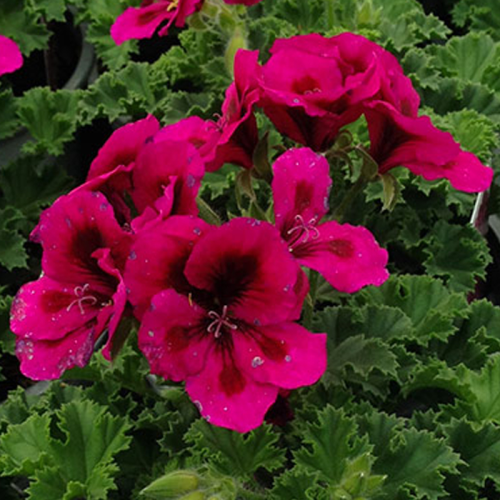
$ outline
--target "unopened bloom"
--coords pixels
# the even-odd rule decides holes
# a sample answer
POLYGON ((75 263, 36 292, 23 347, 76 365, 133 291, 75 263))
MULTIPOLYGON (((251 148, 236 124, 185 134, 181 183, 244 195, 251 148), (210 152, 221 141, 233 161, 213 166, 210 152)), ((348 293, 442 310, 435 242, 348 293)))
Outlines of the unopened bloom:
POLYGON ((291 254, 302 265, 318 271, 336 289, 343 292, 354 292, 367 285, 381 285, 389 276, 386 268, 388 257, 386 250, 380 248, 372 234, 365 227, 340 224, 335 221, 321 222, 328 210, 328 200, 331 182, 328 163, 324 157, 307 148, 289 150, 277 159, 273 166, 274 176, 272 185, 276 226, 287 243, 291 254))
POLYGON ((4 74, 14 72, 22 66, 23 62, 23 58, 18 46, 14 41, 4 36, 0 35, 0 76, 4 74))
POLYGON ((114 334, 124 310, 126 302, 125 287, 121 276, 130 245, 130 235, 122 231, 114 217, 112 208, 104 196, 98 193, 82 192, 60 198, 48 209, 42 213, 40 221, 31 238, 43 245, 42 267, 44 275, 36 281, 25 284, 16 295, 11 310, 11 329, 16 335, 16 353, 21 362, 21 370, 24 375, 37 380, 57 379, 65 370, 76 366, 83 367, 89 361, 95 342, 107 327, 109 336, 104 355, 109 356, 114 334))
MULTIPOLYGON (((139 335, 139 346, 149 361, 152 372, 175 381, 185 380, 187 392, 198 407, 202 415, 213 424, 244 432, 251 430, 261 424, 267 410, 276 399, 280 388, 291 389, 315 383, 326 368, 326 334, 312 334, 294 322, 300 313, 297 308, 297 280, 302 278, 298 266, 274 227, 270 224, 240 217, 211 230, 196 243, 185 265, 184 274, 193 291, 186 296, 169 289, 154 296, 150 308, 144 315, 139 335)), ((303 287, 299 287, 303 299, 303 287)))
POLYGON ((370 137, 370 154, 379 165, 379 173, 384 174, 393 167, 404 166, 415 174, 420 175, 427 180, 448 179, 454 188, 460 190, 468 192, 478 192, 483 191, 491 185, 494 170, 482 164, 476 156, 462 150, 451 134, 440 130, 435 127, 428 116, 410 117, 404 115, 388 103, 377 101, 366 105, 365 113, 370 137))

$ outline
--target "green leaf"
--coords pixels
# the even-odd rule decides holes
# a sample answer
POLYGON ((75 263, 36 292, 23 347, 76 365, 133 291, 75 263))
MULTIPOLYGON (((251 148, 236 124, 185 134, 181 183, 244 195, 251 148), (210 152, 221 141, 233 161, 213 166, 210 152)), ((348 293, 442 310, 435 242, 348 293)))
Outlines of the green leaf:
POLYGON ((469 398, 468 403, 468 408, 469 418, 479 423, 488 422, 500 423, 500 354, 497 353, 491 357, 489 362, 479 374, 470 370, 465 373, 464 381, 469 385, 474 398, 469 398))
MULTIPOLYGON (((48 162, 38 155, 19 158, 4 169, 0 171, 0 184, 2 188, 4 199, 7 204, 17 208, 30 222, 29 226, 36 222, 42 209, 49 205, 58 197, 66 192, 70 186, 70 179, 56 161, 48 162)), ((31 226, 26 229, 31 231, 31 226)))
POLYGON ((371 449, 365 436, 360 437, 357 424, 354 419, 347 417, 341 409, 336 409, 330 406, 318 413, 318 422, 307 424, 299 431, 307 447, 294 451, 294 457, 297 464, 309 471, 318 472, 323 479, 334 485, 340 485, 349 462, 366 453, 370 453, 371 449))
POLYGON ((24 247, 26 239, 16 231, 11 230, 1 227, 2 222, 1 220, 2 214, 0 211, 0 264, 9 270, 16 268, 27 268, 27 262, 28 256, 24 247))
POLYGON ((441 281, 425 276, 409 276, 392 276, 382 286, 366 288, 358 293, 354 299, 361 304, 381 304, 400 309, 412 322, 415 330, 414 340, 424 345, 428 343, 432 338, 438 338, 444 340, 456 331, 454 320, 457 315, 462 315, 467 303, 462 295, 452 294, 446 289, 441 281))
POLYGON ((459 467, 460 475, 460 482, 470 482, 477 487, 482 488, 486 479, 492 479, 498 484, 500 484, 500 429, 495 425, 491 423, 485 423, 479 426, 474 425, 463 418, 459 420, 453 419, 450 424, 443 426, 443 430, 449 444, 456 452, 460 454, 461 458, 465 463, 459 467))
POLYGON ((213 426, 202 420, 198 420, 192 426, 186 436, 188 442, 196 446, 197 450, 205 449, 210 455, 212 461, 221 472, 228 475, 235 475, 246 478, 251 477, 256 470, 261 467, 269 471, 273 471, 282 465, 284 450, 276 447, 279 436, 267 425, 263 425, 245 435, 226 429, 213 426))
POLYGON ((451 133, 456 141, 459 142, 462 148, 475 154, 484 162, 489 163, 491 160, 492 150, 500 145, 497 132, 497 127, 492 120, 474 110, 468 109, 463 110, 449 113, 442 117, 438 116, 433 116, 433 121, 436 126, 451 133))
POLYGON ((59 21, 65 21, 65 14, 67 6, 67 0, 27 0, 27 10, 45 18, 46 21, 50 21, 54 20, 59 21))
POLYGON ((477 278, 485 278, 487 265, 492 261, 486 240, 482 237, 476 229, 470 226, 452 225, 444 221, 438 221, 429 235, 430 245, 424 250, 427 255, 424 265, 429 274, 445 278, 448 286, 455 291, 465 292, 474 290, 477 278))
POLYGON ((428 50, 433 56, 433 63, 444 75, 457 77, 465 82, 480 83, 485 83, 484 79, 494 65, 500 53, 500 45, 496 44, 491 38, 483 33, 476 33, 472 32, 462 37, 452 37, 443 47, 435 44, 429 45, 428 50))
POLYGON ((50 418, 47 414, 43 415, 35 415, 30 416, 24 423, 9 426, 7 432, 0 437, 0 468, 2 475, 22 475, 29 476, 33 474, 37 468, 51 461, 50 454, 50 438, 49 434, 50 418))
POLYGON ((496 0, 460 0, 454 7, 452 11, 453 19, 455 23, 462 27, 467 25, 476 30, 482 30, 486 31, 497 39, 500 39, 500 14, 498 10, 498 5, 496 0))
POLYGON ((273 488, 270 493, 273 500, 318 500, 321 493, 324 489, 318 482, 316 475, 308 472, 302 468, 294 468, 287 471, 276 479, 273 488))
POLYGON ((24 8, 24 0, 2 0, 0 3, 0 32, 4 36, 11 38, 18 43, 23 54, 27 55, 36 49, 43 49, 47 47, 50 33, 44 25, 39 20, 39 16, 31 12, 24 8))
POLYGON ((376 459, 372 469, 375 473, 387 476, 380 494, 374 497, 378 500, 393 500, 397 498, 410 498, 436 500, 444 496, 445 490, 443 485, 445 472, 455 473, 460 462, 460 458, 450 447, 427 431, 419 431, 413 428, 405 429, 403 421, 383 414, 372 411, 363 415, 360 419, 360 425, 361 431, 368 432, 370 443, 374 445, 374 455, 376 459), (404 492, 411 493, 411 496, 399 496, 404 492))
POLYGON ((2 119, 0 123, 0 139, 12 136, 19 128, 19 121, 16 114, 16 101, 11 91, 9 90, 0 91, 0 115, 2 119))
POLYGON ((18 108, 18 115, 22 125, 26 127, 37 142, 25 144, 23 149, 28 152, 39 151, 46 151, 50 154, 57 155, 62 154, 64 143, 72 139, 77 124, 77 108, 81 91, 59 90, 53 93, 48 87, 38 87, 29 90, 19 99, 18 108))

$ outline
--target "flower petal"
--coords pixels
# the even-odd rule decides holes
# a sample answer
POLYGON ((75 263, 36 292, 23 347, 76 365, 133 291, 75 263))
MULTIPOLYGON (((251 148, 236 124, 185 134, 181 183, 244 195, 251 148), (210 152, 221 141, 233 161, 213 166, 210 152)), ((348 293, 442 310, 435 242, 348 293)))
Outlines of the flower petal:
POLYGON ((133 173, 133 183, 132 198, 139 213, 143 212, 148 207, 154 206, 155 202, 166 194, 170 196, 172 205, 171 210, 171 215, 178 215, 189 214, 196 215, 198 211, 195 199, 197 195, 204 172, 204 165, 198 152, 194 146, 186 141, 176 141, 164 140, 160 142, 149 142, 141 151, 137 159, 135 169, 133 173), (175 188, 173 193, 166 190, 174 176, 176 179, 175 188))
POLYGON ((268 409, 274 402, 278 394, 278 388, 268 384, 261 384, 256 382, 237 369, 233 362, 224 351, 217 350, 214 345, 206 354, 207 359, 203 370, 195 376, 188 378, 186 382, 186 390, 204 418, 212 424, 241 432, 247 432, 261 425, 268 409))
POLYGON ((20 369, 23 374, 28 377, 35 380, 50 380, 59 378, 64 371, 76 366, 81 367, 85 366, 88 362, 93 352, 94 343, 96 339, 95 331, 90 328, 82 327, 68 333, 65 337, 55 340, 33 340, 29 338, 19 337, 16 342, 16 355, 21 362, 20 369))
POLYGON ((132 236, 121 229, 116 220, 111 206, 101 193, 81 191, 60 197, 51 207, 42 213, 39 224, 32 233, 32 239, 42 244, 44 250, 42 265, 45 274, 54 280, 71 283, 82 286, 86 283, 92 284, 94 289, 99 289, 98 282, 108 290, 109 275, 100 268, 96 259, 92 257, 93 252, 100 248, 109 248, 113 258, 118 268, 122 269, 129 251, 132 236))
POLYGON ((157 29, 164 21, 169 20, 168 26, 172 23, 174 19, 175 11, 167 10, 170 4, 170 0, 159 0, 159 2, 142 7, 137 8, 133 7, 128 7, 115 21, 111 28, 111 36, 116 44, 119 45, 128 40, 135 39, 151 38, 157 29))
POLYGON ((335 220, 318 226, 319 235, 316 239, 311 238, 293 248, 293 254, 300 264, 318 271, 335 288, 340 291, 350 293, 357 291, 367 285, 380 286, 389 276, 386 267, 388 259, 387 251, 379 246, 372 234, 365 228, 360 226, 356 227, 348 224, 338 224, 335 220))
POLYGON ((288 319, 292 311, 296 311, 297 299, 294 287, 297 281, 298 267, 276 229, 270 224, 247 218, 235 218, 228 223, 213 229, 196 243, 186 265, 185 274, 189 282, 195 287, 209 293, 220 308, 227 305, 232 316, 250 323, 261 324, 274 323, 288 319))
POLYGON ((12 40, 4 36, 0 35, 0 76, 4 74, 13 72, 20 68, 23 64, 23 57, 16 43, 12 40))
POLYGON ((208 334, 202 327, 206 312, 194 303, 190 303, 187 297, 178 294, 172 290, 166 290, 154 296, 150 307, 144 315, 138 335, 139 347, 148 360, 152 373, 160 375, 165 378, 177 381, 184 380, 188 377, 200 373, 205 364, 208 350, 213 342, 213 336, 208 334))
POLYGON ((153 296, 163 290, 173 288, 180 293, 189 293, 191 286, 186 279, 183 273, 185 264, 191 252, 195 242, 210 229, 209 225, 200 219, 190 216, 173 216, 154 224, 149 225, 138 234, 130 253, 125 270, 125 283, 129 290, 129 300, 135 307, 134 314, 140 319, 148 307, 153 296))
POLYGON ((326 334, 313 334, 297 323, 285 322, 279 324, 253 328, 248 335, 234 335, 234 351, 236 365, 256 382, 269 384, 287 389, 294 389, 299 387, 313 384, 319 380, 326 368, 327 359, 326 344, 326 334))
POLYGON ((328 209, 328 198, 332 182, 329 172, 329 164, 324 157, 315 153, 310 148, 302 148, 288 150, 276 160, 273 166, 274 176, 272 184, 276 225, 285 240, 295 239, 296 233, 300 232, 297 226, 297 216, 305 223, 313 220, 315 225, 326 213, 328 209))

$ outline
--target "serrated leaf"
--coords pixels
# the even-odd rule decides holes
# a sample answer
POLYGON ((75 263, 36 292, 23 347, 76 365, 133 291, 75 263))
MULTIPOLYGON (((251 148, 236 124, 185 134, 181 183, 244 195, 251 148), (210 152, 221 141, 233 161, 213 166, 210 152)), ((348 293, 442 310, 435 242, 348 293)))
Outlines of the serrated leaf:
POLYGON ((11 38, 18 43, 23 54, 27 55, 36 49, 43 49, 47 47, 50 34, 46 27, 39 21, 39 16, 23 8, 24 3, 19 0, 2 0, 0 3, 0 32, 4 36, 11 38))
POLYGON ((49 463, 50 457, 50 438, 49 434, 50 418, 47 414, 43 415, 39 415, 33 414, 23 423, 9 426, 7 432, 0 437, 0 469, 2 475, 22 475, 31 476, 39 466, 49 463))
POLYGON ((499 39, 500 17, 496 0, 460 0, 454 7, 452 11, 454 22, 461 26, 468 24, 476 30, 482 30, 486 31, 497 39, 499 39))
POLYGON ((497 131, 497 127, 490 119, 474 110, 468 109, 449 113, 442 117, 434 116, 433 121, 436 126, 451 133, 455 140, 459 142, 462 148, 475 154, 484 162, 489 163, 491 160, 492 150, 499 145, 499 141, 497 131))
MULTIPOLYGON (((30 221, 29 226, 37 220, 41 210, 50 204, 58 197, 66 192, 70 186, 70 179, 59 165, 55 161, 47 162, 38 156, 20 157, 6 168, 0 171, 0 182, 6 204, 17 209, 30 221)), ((31 226, 26 229, 31 231, 31 226)))
POLYGON ((0 115, 2 119, 0 123, 0 140, 11 136, 19 129, 19 121, 16 112, 16 101, 11 91, 9 90, 0 91, 0 115))
POLYGON ((18 102, 18 114, 21 124, 26 127, 36 141, 35 143, 26 143, 23 148, 26 152, 46 151, 50 154, 58 155, 63 152, 64 143, 72 139, 77 123, 77 108, 81 91, 59 90, 53 93, 48 87, 36 87, 25 92, 18 102))
POLYGON ((382 304, 400 309, 412 321, 415 331, 414 338, 418 343, 426 344, 433 338, 444 340, 458 329, 454 324, 455 316, 463 314, 466 303, 464 297, 458 294, 452 294, 446 289, 441 281, 425 276, 409 276, 393 276, 378 288, 372 287, 361 291, 355 296, 355 301, 361 304, 382 304))
POLYGON ((27 268, 27 262, 28 256, 24 247, 27 239, 16 231, 10 230, 0 227, 0 264, 9 270, 17 268, 27 268))
POLYGON ((442 428, 449 444, 456 452, 460 454, 461 458, 465 463, 459 467, 460 473, 460 482, 465 481, 471 482, 477 487, 481 488, 487 478, 492 479, 498 484, 500 484, 500 429, 495 425, 491 423, 485 423, 479 426, 474 426, 464 418, 460 420, 453 419, 451 423, 442 428))
POLYGON ((486 267, 492 261, 486 240, 471 226, 452 225, 444 221, 438 221, 429 235, 430 244, 424 250, 428 257, 423 264, 430 275, 444 277, 448 286, 455 291, 465 292, 474 290, 477 278, 484 278, 486 274, 486 267))
POLYGON ((44 16, 45 20, 48 21, 56 20, 57 21, 64 21, 65 17, 64 15, 66 11, 67 7, 67 0, 28 0, 26 5, 28 10, 36 14, 44 16))
POLYGON ((470 370, 465 373, 464 379, 469 386, 474 398, 469 398, 468 402, 469 414, 470 418, 479 423, 486 422, 491 422, 500 423, 500 354, 497 353, 491 357, 489 362, 479 374, 470 370))
POLYGON ((318 480, 315 474, 310 473, 301 468, 295 468, 287 471, 276 479, 273 488, 270 493, 273 500, 318 500, 322 490, 324 490, 322 486, 318 484, 318 480))
POLYGON ((457 467, 460 463, 460 457, 441 440, 436 439, 431 433, 424 431, 419 431, 413 428, 405 429, 403 421, 374 411, 369 414, 364 414, 360 420, 360 429, 368 433, 370 442, 374 447, 373 453, 377 457, 373 466, 373 471, 387 477, 379 495, 374 496, 378 500, 393 500, 404 491, 412 491, 411 498, 436 500, 445 494, 444 483, 444 472, 452 473, 457 471, 457 467))
POLYGON ((346 416, 342 410, 328 406, 318 414, 318 420, 299 429, 307 448, 302 448, 293 453, 296 463, 307 470, 318 472, 323 479, 334 485, 340 484, 348 463, 363 454, 368 453, 372 450, 365 437, 360 437, 355 420, 346 416))
POLYGON ((263 425, 247 434, 243 435, 230 430, 209 425, 205 421, 199 420, 192 425, 186 437, 189 443, 195 444, 197 450, 206 449, 212 456, 213 462, 222 473, 244 477, 251 477, 252 473, 261 467, 271 471, 281 466, 285 450, 275 447, 279 437, 268 425, 263 425))

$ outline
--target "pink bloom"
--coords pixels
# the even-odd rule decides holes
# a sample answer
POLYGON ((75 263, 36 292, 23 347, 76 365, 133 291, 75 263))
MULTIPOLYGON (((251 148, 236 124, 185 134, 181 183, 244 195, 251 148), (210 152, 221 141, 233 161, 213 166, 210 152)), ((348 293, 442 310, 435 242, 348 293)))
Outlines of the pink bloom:
POLYGON ((0 36, 0 76, 4 74, 13 72, 20 68, 23 63, 23 58, 21 53, 16 43, 10 39, 1 35, 0 36))
POLYGON ((207 165, 207 171, 215 171, 225 163, 232 163, 240 165, 246 168, 253 168, 253 154, 259 139, 256 121, 253 111, 253 107, 259 99, 260 91, 257 82, 256 76, 258 69, 258 52, 239 50, 236 55, 234 68, 235 80, 227 90, 225 100, 222 106, 222 115, 215 126, 221 132, 214 150, 215 159, 207 165))
POLYGON ((135 167, 132 173, 132 179, 133 187, 131 191, 132 200, 139 214, 145 211, 149 207, 153 207, 165 217, 171 215, 196 215, 198 211, 196 198, 205 169, 204 164, 196 148, 186 141, 173 141, 165 139, 161 141, 151 141, 142 148, 137 158, 135 167))
POLYGON ((389 277, 386 268, 388 257, 386 251, 379 247, 372 234, 365 227, 357 227, 346 224, 342 225, 334 221, 319 223, 328 211, 328 199, 331 182, 328 163, 325 158, 306 148, 289 150, 277 159, 273 166, 274 174, 272 185, 276 225, 287 244, 291 253, 301 265, 311 268, 321 273, 334 288, 343 292, 354 292, 367 285, 380 285, 389 277))
POLYGON ((326 334, 312 334, 292 321, 298 318, 296 287, 299 269, 274 227, 267 223, 241 218, 211 230, 196 243, 184 269, 185 277, 194 290, 186 297, 170 289, 155 295, 150 309, 145 313, 139 334, 139 345, 151 365, 152 372, 175 381, 185 380, 187 391, 203 416, 213 424, 244 432, 251 430, 261 424, 267 410, 276 399, 280 388, 291 389, 314 383, 319 379, 326 367, 326 334))
POLYGON ((172 216, 165 219, 157 219, 154 223, 150 224, 138 233, 130 252, 125 271, 124 280, 129 291, 128 299, 134 307, 134 313, 137 318, 141 319, 145 311, 149 307, 152 297, 161 291, 171 288, 178 292, 186 295, 194 290, 183 274, 184 267, 196 241, 209 230, 209 225, 202 220, 191 216, 172 216))
POLYGON ((111 29, 111 35, 115 43, 119 45, 128 40, 133 39, 138 39, 151 38, 162 23, 166 23, 158 32, 158 36, 164 36, 168 34, 168 30, 173 23, 177 27, 183 27, 187 18, 201 8, 204 0, 144 0, 139 8, 129 7, 117 18, 111 29))
POLYGON ((393 56, 374 43, 358 35, 345 33, 331 38, 326 38, 316 34, 298 36, 287 39, 277 39, 271 50, 271 58, 262 68, 261 84, 262 90, 261 105, 278 130, 291 138, 316 150, 327 149, 343 126, 357 120, 362 113, 362 104, 374 98, 387 100, 405 108, 405 112, 413 115, 418 107, 418 96, 393 56), (300 64, 291 64, 290 61, 300 61, 300 64))
POLYGON ((114 132, 99 151, 97 156, 91 164, 86 182, 74 191, 99 191, 103 193, 113 206, 118 222, 130 222, 131 216, 130 209, 125 201, 132 188, 132 174, 138 154, 144 146, 147 140, 151 139, 159 131, 159 124, 155 117, 151 115, 146 118, 121 127, 114 132))
POLYGON ((94 343, 107 327, 109 337, 105 349, 105 356, 109 357, 113 336, 124 310, 126 302, 126 293, 121 274, 130 246, 130 236, 122 231, 115 219, 112 208, 103 195, 98 193, 81 192, 59 198, 49 209, 42 213, 40 222, 33 232, 33 239, 41 243, 44 251, 42 262, 43 276, 36 281, 25 284, 19 291, 13 303, 11 313, 11 329, 17 335, 16 353, 21 362, 21 372, 32 379, 56 379, 68 368, 85 366, 92 354, 94 343))
POLYGON ((392 168, 398 166, 405 166, 415 174, 420 175, 427 180, 434 180, 444 178, 448 179, 454 188, 460 190, 468 192, 482 192, 490 186, 493 176, 493 170, 480 162, 473 154, 462 151, 459 145, 449 133, 441 131, 435 127, 427 115, 416 118, 406 116, 400 113, 392 106, 383 102, 374 102, 366 106, 365 114, 368 125, 371 144, 370 149, 370 154, 379 165, 379 171, 382 175, 392 168))

